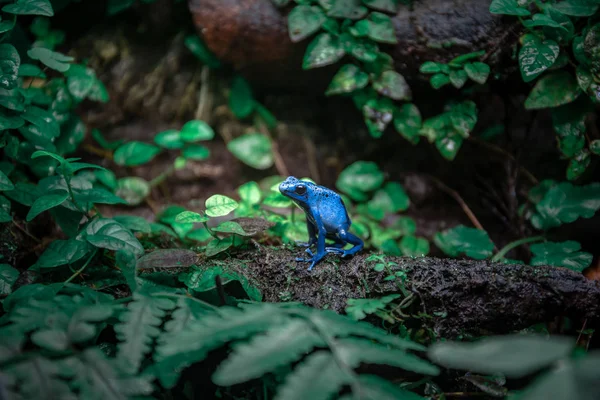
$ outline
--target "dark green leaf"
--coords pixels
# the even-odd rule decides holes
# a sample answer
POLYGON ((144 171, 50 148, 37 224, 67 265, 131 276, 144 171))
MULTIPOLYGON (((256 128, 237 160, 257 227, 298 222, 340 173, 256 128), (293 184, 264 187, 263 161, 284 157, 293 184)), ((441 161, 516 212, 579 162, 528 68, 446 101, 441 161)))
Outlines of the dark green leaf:
POLYGON ((361 5, 361 0, 332 0, 332 4, 327 10, 327 16, 334 18, 347 19, 355 20, 363 18, 367 14, 368 10, 361 5))
POLYGON ((205 141, 213 139, 215 134, 213 130, 206 122, 199 120, 192 120, 183 125, 179 135, 181 139, 185 142, 190 142, 205 141))
POLYGON ((4 196, 0 196, 0 223, 4 223, 12 221, 11 210, 11 204, 9 200, 5 197, 4 196))
POLYGON ((11 266, 7 264, 0 264, 0 295, 6 296, 12 293, 12 286, 16 280, 19 276, 19 271, 11 266))
POLYGON ((83 258, 91 252, 92 248, 87 242, 81 241, 73 238, 68 240, 54 240, 45 250, 40 256, 35 265, 41 268, 51 268, 63 265, 75 263, 83 258))
POLYGON ((595 139, 597 140, 594 140, 590 143, 589 148, 592 153, 596 155, 600 155, 600 139, 595 139))
POLYGON ((69 196, 68 192, 64 191, 60 191, 53 193, 47 194, 40 197, 34 202, 27 215, 26 220, 29 221, 33 220, 36 216, 43 212, 59 205, 63 203, 69 196))
POLYGON ((221 62, 220 62, 201 40, 199 36, 195 34, 191 34, 193 35, 186 36, 184 43, 187 48, 204 64, 211 68, 218 68, 221 66, 221 62))
POLYGON ((446 159, 450 161, 454 160, 465 138, 456 134, 450 134, 447 136, 436 139, 435 143, 438 150, 442 156, 446 159))
POLYGON ((18 75, 20 77, 33 77, 46 78, 46 75, 41 68, 40 69, 37 65, 31 64, 20 64, 18 75))
POLYGON ((458 89, 462 88, 466 82, 468 78, 468 76, 465 70, 451 70, 449 75, 449 79, 452 84, 452 85, 458 89))
POLYGON ((181 149, 184 145, 184 143, 180 136, 179 130, 172 129, 168 130, 158 133, 154 138, 154 142, 158 145, 166 149, 181 149))
POLYGON ((24 111, 25 107, 24 106, 24 99, 20 92, 15 89, 11 90, 7 90, 0 87, 0 105, 10 110, 17 111, 24 111))
POLYGON ((29 106, 24 110, 26 111, 20 115, 25 120, 29 122, 37 127, 41 130, 41 135, 48 138, 56 138, 60 133, 60 127, 53 116, 47 111, 38 107, 33 106, 29 106))
POLYGON ((27 54, 31 59, 38 60, 48 67, 63 73, 67 71, 70 67, 70 62, 74 60, 74 57, 67 56, 57 52, 54 52, 46 48, 36 47, 29 50, 27 54))
POLYGON ((366 201, 369 197, 367 193, 377 190, 383 184, 384 178, 383 172, 379 170, 378 166, 374 162, 366 161, 356 161, 344 169, 340 174, 336 182, 336 186, 339 190, 347 195, 354 200, 359 202, 366 201))
POLYGON ((234 115, 238 118, 241 119, 248 117, 254 109, 255 102, 251 88, 246 80, 240 75, 236 74, 232 80, 231 89, 229 100, 229 106, 234 115))
POLYGON ((114 194, 104 189, 100 188, 91 188, 93 189, 79 190, 74 192, 76 202, 81 205, 89 203, 108 204, 128 204, 125 200, 114 194))
POLYGON ((233 221, 226 221, 216 226, 218 227, 213 228, 213 231, 224 233, 229 233, 236 234, 242 236, 250 236, 249 234, 244 231, 244 230, 237 222, 233 221))
POLYGON ((553 5, 553 9, 557 10, 566 15, 578 17, 588 17, 594 15, 598 9, 598 2, 593 0, 563 0, 553 5))
POLYGON ((384 14, 379 12, 371 12, 367 18, 356 23, 355 30, 359 32, 364 31, 368 37, 377 42, 392 44, 396 44, 398 42, 396 36, 395 29, 391 18, 384 14))
POLYGON ((290 38, 292 42, 298 42, 308 37, 319 30, 320 27, 322 26, 326 19, 325 15, 321 9, 316 6, 300 5, 291 10, 288 16, 288 29, 290 38))
POLYGON ((14 188, 15 188, 13 184, 10 180, 8 176, 3 173, 5 172, 0 171, 0 191, 7 191, 14 190, 14 188))
POLYGON ((257 133, 247 133, 228 142, 227 145, 228 150, 238 159, 251 167, 261 170, 268 169, 273 165, 274 161, 272 149, 272 144, 270 140, 267 136, 257 133))
POLYGON ((0 44, 0 87, 10 90, 17 86, 17 82, 20 63, 20 57, 14 46, 10 44, 0 44))
POLYGON ((519 63, 522 77, 525 82, 529 82, 537 77, 554 64, 559 54, 560 49, 557 43, 552 40, 546 40, 542 41, 536 34, 527 34, 523 40, 523 45, 519 52, 519 63))
POLYGON ((523 25, 528 28, 531 28, 539 26, 547 27, 558 28, 566 30, 561 24, 553 20, 549 15, 543 14, 538 13, 533 15, 532 19, 523 21, 523 25))
POLYGON ((584 148, 586 140, 585 135, 586 128, 585 125, 585 119, 586 115, 590 110, 580 104, 579 100, 556 108, 552 114, 552 118, 553 126, 559 140, 559 147, 562 153, 568 158, 572 158, 584 148))
POLYGON ((139 205, 149 194, 151 189, 149 183, 144 179, 137 177, 126 177, 118 180, 115 191, 116 195, 122 198, 130 205, 139 205))
POLYGON ((48 0, 17 0, 17 2, 13 4, 5 5, 2 9, 2 11, 13 14, 24 15, 38 15, 50 17, 54 16, 54 13, 51 2, 48 0))
POLYGON ((411 257, 423 257, 427 255, 430 250, 430 246, 428 240, 424 238, 412 236, 404 236, 401 240, 399 245, 403 255, 411 257))
POLYGON ((214 239, 206 245, 206 249, 206 253, 205 253, 207 257, 211 257, 225 251, 231 247, 233 243, 233 238, 234 237, 230 236, 223 239, 214 239))
POLYGON ((86 126, 80 118, 74 116, 68 120, 66 124, 62 126, 60 135, 56 141, 57 152, 64 155, 75 152, 84 139, 86 134, 86 126))
POLYGON ((151 231, 150 223, 145 219, 143 217, 131 215, 117 215, 112 218, 126 228, 133 231, 137 231, 145 233, 150 233, 151 231))
POLYGON ((574 78, 569 72, 561 70, 544 76, 535 85, 525 102, 525 109, 538 109, 555 107, 572 102, 582 93, 574 78))
POLYGON ((533 255, 530 265, 547 265, 563 267, 579 272, 581 272, 591 264, 594 255, 589 253, 580 251, 581 245, 575 241, 567 241, 563 242, 549 242, 534 244, 529 247, 533 255))
POLYGON ((131 231, 125 228, 114 220, 106 218, 99 218, 94 220, 86 227, 85 234, 85 239, 93 245, 97 247, 118 251, 119 250, 125 250, 130 251, 137 255, 142 254, 144 250, 141 244, 131 231))
POLYGON ((397 13, 398 9, 398 0, 363 0, 364 4, 373 9, 380 11, 392 13, 397 13))
POLYGON ((492 0, 489 9, 490 13, 495 14, 501 14, 519 16, 527 16, 531 14, 528 10, 519 6, 517 0, 492 0))
POLYGON ((311 41, 306 50, 303 61, 303 70, 321 67, 328 65, 333 64, 339 60, 344 56, 345 52, 338 38, 328 33, 321 33, 311 41))
POLYGON ((477 373, 491 374, 498 373, 502 374, 509 378, 520 378, 544 368, 557 361, 568 357, 575 345, 569 337, 545 337, 515 334, 508 335, 483 338, 473 343, 447 342, 441 342, 433 344, 428 351, 429 358, 436 363, 448 368, 467 370, 477 373))
POLYGON ((459 226, 436 233, 434 237, 435 244, 446 254, 452 257, 456 257, 463 253, 472 258, 477 259, 484 259, 491 256, 494 245, 485 231, 460 225, 459 226))
POLYGON ((326 95, 331 95, 351 92, 365 87, 369 83, 369 78, 368 74, 362 71, 354 64, 344 64, 333 78, 326 91, 326 95))
POLYGON ((430 82, 431 86, 435 89, 438 89, 450 83, 450 79, 448 75, 441 73, 437 73, 431 77, 430 82))
POLYGON ((132 141, 119 146, 114 153, 114 160, 118 165, 127 166, 138 166, 146 163, 152 160, 161 150, 159 147, 147 143, 136 141, 132 141))
POLYGON ((410 101, 412 96, 410 88, 405 80, 403 76, 394 71, 384 71, 380 77, 373 82, 373 87, 377 92, 394 100, 403 100, 410 101))
POLYGON ((438 73, 442 72, 439 64, 435 62, 430 61, 426 61, 428 62, 425 62, 421 65, 419 70, 421 73, 432 74, 438 73))
POLYGON ((32 334, 31 339, 33 343, 40 347, 48 350, 53 351, 59 352, 67 349, 69 345, 69 340, 67 335, 65 331, 57 329, 47 329, 38 331, 32 334))
POLYGON ((469 63, 464 66, 464 70, 467 74, 470 79, 480 84, 484 84, 487 80, 490 73, 490 68, 487 64, 480 62, 475 62, 473 63, 469 63))
POLYGON ((210 154, 210 150, 204 146, 199 144, 190 144, 183 149, 182 156, 187 159, 196 160, 205 160, 209 158, 210 154))
POLYGON ((394 116, 394 124, 395 128, 405 139, 414 144, 419 143, 419 131, 422 125, 422 118, 418 108, 413 104, 404 104, 394 116))

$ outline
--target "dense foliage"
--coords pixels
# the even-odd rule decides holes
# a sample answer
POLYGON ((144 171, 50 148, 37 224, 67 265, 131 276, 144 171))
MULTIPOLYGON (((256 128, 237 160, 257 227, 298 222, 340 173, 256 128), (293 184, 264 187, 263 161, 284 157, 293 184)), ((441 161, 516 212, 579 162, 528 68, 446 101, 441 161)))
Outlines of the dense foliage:
MULTIPOLYGON (((468 371, 462 378, 484 395, 521 399, 598 399, 600 355, 572 338, 532 334, 537 328, 506 337, 487 337, 475 343, 429 342, 394 318, 414 296, 404 288, 405 275, 386 256, 424 257, 434 245, 448 256, 563 267, 580 272, 592 264, 592 256, 575 241, 549 241, 548 230, 594 216, 600 206, 600 183, 578 183, 594 156, 600 154, 600 141, 587 131, 586 119, 600 102, 599 1, 491 1, 489 12, 517 17, 525 29, 520 41, 517 60, 524 81, 533 84, 523 106, 529 110, 551 109, 558 148, 569 162, 564 181, 544 180, 532 183, 519 208, 535 233, 498 249, 483 229, 459 225, 436 233, 432 242, 416 235, 416 221, 402 214, 411 204, 402 183, 388 179, 375 162, 358 160, 344 167, 335 184, 350 212, 353 232, 365 240, 370 268, 388 273, 384 280, 396 282, 399 293, 380 298, 348 299, 346 316, 290 302, 266 303, 247 277, 219 262, 232 252, 262 244, 292 244, 307 237, 306 219, 277 188, 283 176, 267 176, 239 185, 235 194, 212 193, 194 212, 179 205, 166 205, 152 221, 125 213, 110 217, 103 216, 98 206, 134 207, 147 200, 152 190, 190 162, 210 159, 210 151, 204 144, 215 139, 213 126, 193 118, 177 128, 155 133, 153 143, 126 139, 109 143, 96 128, 89 134, 116 166, 135 167, 151 164, 162 153, 175 154, 173 165, 148 181, 138 176, 118 176, 109 169, 75 157, 89 130, 77 114, 83 102, 111 102, 107 89, 91 67, 56 49, 65 41, 64 32, 52 28, 53 3, 48 0, 10 0, 2 6, 0 57, 0 225, 7 232, 22 232, 43 248, 39 259, 24 268, 0 259, 0 399, 78 399, 207 398, 342 399, 447 399, 440 376, 468 371), (45 244, 26 226, 42 218, 55 225, 60 236, 45 244), (18 49, 11 34, 18 26, 33 38, 26 49, 18 49), (525 245, 531 250, 530 260, 505 258, 513 248, 525 245), (233 282, 240 287, 235 296, 222 294, 222 286, 233 282), (212 268, 199 268, 198 258, 216 261, 212 268), (525 377, 534 379, 512 386, 510 381, 525 377), (392 225, 385 221, 388 216, 397 216, 392 225), (382 322, 382 328, 364 320, 382 322)), ((324 95, 350 96, 361 113, 373 139, 381 138, 389 124, 412 145, 424 137, 448 160, 452 161, 477 124, 477 105, 469 97, 469 89, 495 78, 481 51, 463 55, 444 64, 429 61, 420 66, 435 90, 450 84, 458 91, 439 115, 423 120, 405 78, 393 69, 391 58, 378 45, 396 43, 390 16, 401 6, 397 0, 277 0, 278 7, 294 5, 287 17, 292 42, 310 40, 303 63, 305 70, 330 65, 351 54, 353 61, 340 66, 324 95)), ((231 72, 228 105, 235 118, 252 122, 255 129, 227 142, 228 152, 249 167, 262 172, 275 164, 273 129, 277 118, 254 97, 252 87, 243 77, 231 72)), ((223 67, 196 35, 188 35, 184 44, 205 68, 219 69, 223 67)), ((109 0, 106 13, 112 15, 151 1, 109 0)))

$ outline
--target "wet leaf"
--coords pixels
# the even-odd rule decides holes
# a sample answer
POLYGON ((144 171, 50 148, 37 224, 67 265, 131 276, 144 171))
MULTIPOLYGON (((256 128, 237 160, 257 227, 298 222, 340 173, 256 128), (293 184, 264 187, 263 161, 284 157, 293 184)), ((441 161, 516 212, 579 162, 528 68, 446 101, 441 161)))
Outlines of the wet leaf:
POLYGON ((180 213, 175 217, 175 222, 182 223, 200 223, 209 221, 209 218, 205 216, 195 212, 189 211, 184 211, 180 213))
POLYGON ((430 82, 431 86, 435 89, 438 89, 450 83, 450 79, 448 75, 441 73, 437 73, 431 77, 430 82))
POLYGON ((538 13, 533 15, 533 17, 529 20, 524 20, 523 25, 528 28, 531 28, 540 26, 545 27, 560 28, 566 31, 567 29, 563 27, 560 23, 553 20, 549 15, 543 14, 538 13))
POLYGON ((17 0, 17 2, 13 4, 5 5, 1 10, 7 13, 21 15, 38 15, 50 17, 54 16, 53 8, 50 0, 17 0))
POLYGON ((463 87, 466 82, 468 78, 468 76, 465 70, 451 70, 449 75, 449 79, 452 85, 458 89, 463 87))
POLYGON ((14 46, 10 44, 0 44, 0 87, 10 90, 16 87, 17 83, 20 64, 20 57, 14 46))
POLYGON ((490 73, 490 68, 487 64, 480 62, 475 62, 473 63, 469 63, 464 66, 464 70, 467 74, 470 79, 480 84, 484 84, 487 80, 490 73))
POLYGON ((495 14, 499 14, 519 16, 529 16, 531 13, 526 9, 519 6, 517 0, 493 0, 490 5, 489 9, 490 13, 495 14))
POLYGON ((292 42, 299 42, 318 31, 325 21, 326 17, 322 10, 317 6, 299 5, 291 10, 288 16, 288 29, 290 38, 292 42))
POLYGON ((536 34, 526 34, 523 40, 523 45, 519 52, 519 62, 522 78, 524 82, 529 82, 533 80, 554 64, 559 54, 560 50, 559 46, 554 40, 541 40, 536 34))
POLYGON ((566 175, 569 181, 575 180, 583 174, 591 162, 591 156, 590 152, 584 149, 578 152, 569 162, 566 175))
POLYGON ((199 120, 191 120, 184 124, 180 131, 179 135, 182 141, 187 142, 207 141, 213 139, 215 135, 213 130, 206 122, 199 120))
POLYGON ((184 143, 180 136, 179 130, 172 129, 168 130, 158 133, 154 138, 154 142, 158 145, 166 149, 181 149, 184 145, 184 143))
POLYGON ((136 141, 132 141, 119 146, 115 151, 113 157, 116 164, 124 166, 137 166, 142 165, 152 160, 161 150, 159 147, 147 143, 136 141))
POLYGON ((539 109, 556 107, 573 101, 582 93, 574 78, 569 72, 561 70, 547 75, 538 80, 525 102, 525 109, 539 109))
POLYGON ((332 64, 338 61, 344 56, 345 52, 338 38, 328 33, 322 33, 312 40, 308 47, 304 56, 303 65, 303 70, 321 67, 332 64))
POLYGON ((402 75, 394 71, 384 71, 378 80, 373 81, 373 87, 377 92, 394 100, 411 100, 412 94, 409 86, 402 75))
POLYGON ((552 6, 555 10, 557 10, 566 15, 578 17, 588 17, 594 15, 598 9, 598 2, 591 0, 564 0, 552 6))
POLYGON ((369 78, 368 74, 362 71, 355 64, 344 64, 333 78, 329 86, 326 91, 326 95, 331 95, 351 92, 365 87, 369 83, 369 78))
POLYGON ((264 135, 257 133, 248 133, 230 141, 227 145, 227 147, 232 154, 241 161, 250 166, 257 169, 262 170, 270 168, 273 165, 274 161, 272 149, 272 144, 269 138, 264 135))
POLYGON ((356 161, 345 168, 340 174, 336 182, 336 187, 342 192, 348 195, 352 200, 359 201, 366 201, 369 197, 367 193, 377 190, 383 184, 384 178, 383 172, 379 169, 376 163, 368 161, 356 161))
POLYGON ((593 255, 589 253, 580 251, 581 245, 575 241, 567 241, 563 242, 549 242, 534 244, 529 247, 533 255, 530 265, 548 265, 568 268, 574 271, 581 272, 592 264, 593 255))
POLYGON ((404 104, 394 116, 394 124, 396 131, 400 133, 403 137, 413 144, 417 144, 419 141, 419 131, 422 125, 422 118, 419 109, 413 104, 404 104))
POLYGON ((361 5, 361 0, 332 0, 331 6, 327 10, 327 16, 334 18, 347 19, 354 20, 363 18, 367 14, 368 10, 361 5))
POLYGON ((28 213, 26 219, 28 222, 32 220, 37 216, 43 212, 50 209, 55 207, 61 204, 69 197, 69 193, 66 191, 55 191, 54 193, 50 193, 42 196, 35 200, 28 213))
POLYGON ((6 296, 12 293, 12 286, 16 280, 19 276, 19 271, 11 266, 7 264, 0 264, 0 295, 6 296))
POLYGON ((397 40, 394 26, 391 18, 384 14, 379 12, 371 12, 367 18, 359 21, 355 25, 353 33, 357 36, 364 32, 366 36, 377 42, 392 44, 396 44, 397 40))
POLYGON ((224 216, 228 214, 239 206, 238 202, 226 196, 217 194, 208 198, 205 203, 206 211, 206 215, 211 217, 215 217, 224 216))
POLYGON ((82 259, 91 252, 93 248, 89 243, 72 238, 67 240, 54 240, 44 251, 40 256, 36 263, 36 266, 42 268, 51 268, 74 263, 82 259))
POLYGON ((472 258, 477 259, 483 259, 491 257, 494 245, 485 231, 479 229, 467 227, 463 225, 458 226, 435 234, 434 239, 434 244, 446 254, 452 257, 456 257, 463 253, 472 258))

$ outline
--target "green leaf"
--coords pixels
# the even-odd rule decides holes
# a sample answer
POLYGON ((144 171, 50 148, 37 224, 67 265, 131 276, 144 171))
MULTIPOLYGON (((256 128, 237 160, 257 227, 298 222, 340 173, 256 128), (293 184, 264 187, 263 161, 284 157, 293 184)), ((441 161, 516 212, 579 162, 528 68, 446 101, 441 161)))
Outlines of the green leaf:
POLYGON ((438 89, 450 83, 450 79, 448 75, 441 73, 437 73, 431 77, 430 82, 431 86, 435 89, 438 89))
POLYGON ((58 352, 66 350, 69 346, 69 340, 67 335, 65 331, 56 329, 47 329, 38 331, 32 334, 31 339, 33 343, 42 348, 45 349, 58 352))
POLYGON ((595 139, 597 140, 594 140, 590 143, 589 148, 592 153, 596 155, 600 155, 600 139, 595 139))
POLYGON ((97 247, 116 251, 123 250, 130 251, 137 255, 144 254, 144 249, 138 240, 131 231, 125 228, 117 222, 108 218, 97 218, 87 225, 85 232, 85 238, 88 242, 97 247))
POLYGON ((535 213, 531 216, 531 221, 534 227, 538 229, 547 229, 559 226, 566 223, 571 223, 580 218, 591 218, 600 207, 600 183, 594 183, 583 186, 576 186, 569 182, 562 182, 553 185, 549 188, 543 197, 535 206, 535 213))
POLYGON ((262 196, 258 182, 250 181, 243 184, 238 188, 238 192, 242 201, 251 205, 258 204, 260 201, 262 196))
POLYGON ((86 134, 86 126, 80 118, 73 116, 61 127, 61 133, 55 142, 58 153, 65 155, 75 152, 83 141, 86 134))
POLYGON ((369 99, 362 107, 363 117, 371 136, 375 138, 381 137, 384 131, 393 119, 393 114, 397 109, 390 99, 385 97, 380 99, 373 98, 369 99))
POLYGON ((590 152, 584 149, 577 153, 569 162, 566 175, 569 181, 575 180, 581 176, 589 166, 591 162, 591 156, 590 152))
POLYGON ((564 0, 552 6, 555 10, 557 10, 566 15, 578 17, 588 17, 594 15, 598 9, 598 3, 593 0, 564 0))
POLYGON ((451 83, 455 88, 459 89, 463 87, 466 82, 468 78, 468 74, 463 70, 451 70, 449 75, 449 79, 451 83))
POLYGON ((12 286, 19 276, 19 271, 11 266, 7 264, 0 264, 0 295, 6 296, 12 293, 12 286))
POLYGON ((464 66, 464 70, 467 74, 470 79, 480 84, 484 84, 487 80, 490 73, 490 68, 487 64, 480 62, 475 62, 473 63, 469 63, 464 66))
POLYGON ((144 179, 137 177, 127 177, 118 179, 115 190, 115 194, 126 201, 130 205, 137 205, 144 201, 149 194, 151 189, 149 183, 144 179))
POLYGON ((432 74, 438 73, 442 72, 442 71, 439 64, 435 62, 430 61, 426 61, 420 66, 419 70, 421 73, 432 74))
POLYGON ((274 161, 272 149, 272 143, 268 137, 259 133, 247 133, 228 142, 227 145, 228 150, 237 158, 249 166, 261 170, 268 169, 273 165, 274 161))
POLYGON ((577 272, 581 272, 588 267, 592 263, 593 255, 586 252, 580 252, 581 246, 577 241, 567 241, 563 242, 549 242, 534 244, 529 247, 533 255, 530 265, 548 265, 567 268, 577 272))
POLYGON ((47 75, 43 72, 43 70, 36 65, 24 63, 25 64, 20 64, 18 74, 19 77, 33 77, 46 78, 47 75))
POLYGON ((371 199, 368 203, 367 206, 370 211, 375 213, 375 215, 380 214, 382 218, 376 218, 381 220, 387 214, 394 213, 408 209, 410 201, 402 186, 396 182, 388 182, 380 189, 376 191, 371 199))
POLYGON ((536 34, 527 34, 523 39, 523 45, 519 52, 519 62, 522 78, 524 82, 529 82, 533 80, 554 64, 559 54, 560 50, 559 46, 554 40, 546 40, 542 41, 536 34))
POLYGON ((446 254, 452 257, 456 257, 460 254, 463 253, 472 258, 477 259, 484 259, 491 256, 494 246, 487 233, 482 230, 459 225, 459 226, 436 233, 434 237, 435 244, 446 254))
POLYGON ((210 156, 210 150, 206 147, 202 145, 198 144, 190 144, 185 147, 182 152, 182 156, 186 159, 193 160, 207 160, 210 156))
POLYGON ((328 33, 321 33, 313 39, 307 48, 304 57, 302 67, 306 70, 325 66, 333 64, 338 61, 344 56, 345 52, 341 43, 338 38, 328 33))
POLYGON ((363 0, 363 3, 370 8, 380 11, 392 13, 397 13, 398 9, 398 0, 363 0))
POLYGON ((215 134, 213 129, 205 122, 200 120, 192 120, 184 124, 179 134, 181 140, 185 142, 190 142, 205 141, 212 140, 215 134))
POLYGON ((436 147, 442 156, 446 159, 450 161, 454 160, 465 138, 456 134, 449 134, 448 136, 442 137, 435 140, 436 147))
POLYGON ((563 155, 569 158, 573 157, 583 149, 586 141, 585 136, 586 127, 585 126, 585 119, 586 115, 589 110, 579 104, 579 100, 559 107, 552 113, 552 118, 553 126, 559 140, 559 147, 563 155))
POLYGON ((0 191, 7 191, 14 190, 15 187, 8 177, 4 172, 0 171, 0 191))
POLYGON ((214 239, 206 245, 206 256, 211 257, 225 251, 230 248, 233 244, 233 238, 234 237, 230 236, 223 239, 214 239))
POLYGON ((252 236, 247 233, 244 230, 237 222, 233 221, 226 221, 217 226, 217 227, 213 228, 213 231, 224 233, 229 233, 236 234, 242 236, 252 236))
POLYGON ((91 188, 93 189, 78 190, 74 190, 75 199, 77 203, 81 205, 89 203, 91 204, 95 203, 102 204, 127 204, 127 201, 112 193, 104 189, 100 188, 91 188))
POLYGON ((502 374, 509 378, 520 378, 540 370, 555 362, 568 357, 573 350, 574 344, 570 338, 557 336, 549 337, 515 334, 502 335, 504 336, 487 337, 471 343, 465 342, 442 342, 434 343, 428 350, 428 358, 434 362, 447 368, 455 369, 468 370, 473 373, 492 374, 502 374))
POLYGON ((184 41, 185 46, 204 64, 211 68, 215 69, 220 67, 221 63, 202 41, 197 34, 187 35, 184 41))
POLYGON ((24 110, 26 111, 20 115, 25 120, 31 123, 40 129, 44 137, 53 138, 57 138, 60 134, 60 126, 52 115, 52 114, 45 110, 35 106, 29 106, 24 110))
POLYGON ((70 93, 77 101, 81 101, 85 99, 91 91, 97 80, 95 72, 90 68, 85 67, 87 66, 76 64, 72 64, 69 69, 65 72, 65 76, 67 76, 67 86, 70 93))
POLYGON ((270 329, 263 335, 257 335, 247 343, 241 343, 234 346, 232 354, 223 362, 219 366, 212 378, 217 385, 229 386, 256 378, 276 369, 296 361, 316 346, 322 347, 326 345, 322 338, 304 321, 296 319, 270 329))
POLYGON ((529 16, 530 14, 529 10, 519 7, 519 3, 515 0, 493 0, 490 5, 489 9, 490 13, 495 14, 499 14, 519 16, 529 16))
POLYGON ((536 84, 525 101, 525 109, 539 109, 557 107, 561 105, 567 104, 575 100, 581 93, 581 92, 574 77, 569 72, 560 70, 547 75, 538 80, 536 84))
POLYGON ((380 171, 376 163, 368 161, 356 161, 344 169, 340 174, 336 182, 336 187, 341 191, 346 194, 352 199, 359 202, 366 201, 369 197, 367 193, 377 190, 383 184, 384 178, 383 172, 380 171))
POLYGON ((423 257, 427 255, 430 250, 430 246, 428 240, 424 238, 412 236, 404 236, 401 240, 399 245, 403 255, 411 257, 423 257))
POLYGON ((523 20, 523 25, 528 28, 531 28, 539 26, 547 27, 558 28, 562 29, 566 31, 567 29, 547 15, 538 13, 533 15, 531 20, 523 20))
POLYGON ((422 118, 419 109, 413 104, 403 104, 394 117, 394 126, 397 132, 399 133, 412 144, 417 144, 419 141, 419 131, 422 126, 422 118))
POLYGON ((347 19, 354 20, 363 18, 367 14, 368 10, 361 5, 361 0, 332 0, 332 4, 327 10, 327 16, 334 18, 347 19))
POLYGON ((209 218, 205 216, 195 212, 189 211, 183 211, 176 216, 175 221, 181 223, 200 223, 209 221, 209 218))
POLYGON ((136 141, 131 141, 120 146, 116 149, 113 155, 114 161, 117 164, 123 166, 137 166, 142 165, 152 160, 161 150, 159 147, 147 143, 136 141))
POLYGON ((401 296, 397 294, 392 294, 384 297, 371 299, 347 299, 347 305, 345 308, 345 313, 355 320, 360 320, 365 318, 367 314, 371 314, 385 310, 387 304, 401 296))
POLYGON ((198 262, 198 256, 194 251, 183 249, 162 249, 158 250, 155 250, 140 257, 137 261, 136 268, 140 269, 159 268, 187 268, 198 262))
POLYGON ((206 215, 213 217, 225 216, 238 207, 239 203, 232 199, 226 196, 217 194, 208 198, 205 203, 206 211, 206 215))
POLYGON ((384 71, 380 77, 373 82, 373 87, 377 92, 394 100, 402 100, 411 101, 412 95, 410 88, 405 80, 403 76, 394 71, 384 71))
POLYGON ((360 70, 359 67, 353 64, 344 64, 339 70, 333 78, 328 87, 325 93, 327 96, 345 93, 349 93, 365 87, 369 83, 369 78, 368 74, 360 70))
POLYGON ((154 138, 154 142, 158 145, 166 149, 180 149, 184 147, 184 143, 180 136, 180 131, 173 129, 169 130, 163 131, 157 134, 154 138))
POLYGON ((288 15, 288 30, 291 41, 295 43, 303 40, 319 30, 325 21, 326 19, 325 15, 321 9, 317 6, 299 5, 292 9, 288 15))
POLYGON ((142 217, 133 215, 118 215, 111 218, 126 228, 131 230, 146 233, 151 233, 151 228, 150 224, 147 220, 142 217))
POLYGON ((12 222, 11 209, 11 204, 9 200, 5 197, 4 196, 0 196, 0 223, 12 222))
POLYGON ((17 86, 20 61, 20 57, 14 46, 9 44, 0 44, 0 87, 9 90, 14 88, 17 86))
POLYGON ((134 374, 138 371, 146 354, 150 351, 152 343, 159 335, 161 331, 159 327, 166 316, 166 312, 175 308, 175 303, 169 299, 158 297, 145 296, 134 292, 133 297, 134 301, 128 304, 126 312, 120 314, 119 318, 120 322, 114 326, 117 338, 121 342, 117 345, 118 351, 118 358, 124 362, 127 372, 134 374))
POLYGON ((68 264, 72 264, 80 260, 90 253, 92 247, 86 242, 78 240, 72 238, 67 240, 54 240, 45 250, 40 256, 35 265, 41 268, 51 268, 68 264))
POLYGON ((363 30, 366 32, 366 36, 377 42, 389 44, 394 44, 398 43, 394 26, 391 18, 384 14, 379 12, 371 12, 367 18, 356 23, 355 28, 360 31, 363 30))
POLYGON ((26 217, 26 219, 28 222, 34 219, 38 215, 43 212, 59 205, 63 203, 69 196, 68 192, 64 191, 56 191, 56 192, 41 196, 34 202, 29 211, 26 217))
POLYGON ((48 0, 17 0, 16 3, 7 5, 2 8, 2 11, 12 14, 23 15, 38 15, 50 17, 54 16, 54 13, 51 2, 48 0))
POLYGON ((48 49, 41 47, 36 47, 29 50, 27 54, 30 58, 34 60, 38 60, 48 67, 63 73, 67 71, 70 67, 70 62, 75 60, 74 58, 57 52, 54 52, 48 49))

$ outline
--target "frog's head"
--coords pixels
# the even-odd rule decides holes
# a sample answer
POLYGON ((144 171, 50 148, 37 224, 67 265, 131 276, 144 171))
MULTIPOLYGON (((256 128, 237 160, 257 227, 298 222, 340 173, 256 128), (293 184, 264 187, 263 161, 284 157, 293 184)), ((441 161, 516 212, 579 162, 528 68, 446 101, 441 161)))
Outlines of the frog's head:
POLYGON ((308 202, 308 198, 310 190, 312 183, 303 181, 296 178, 292 176, 290 176, 279 185, 279 189, 282 194, 301 204, 305 204, 308 202))

